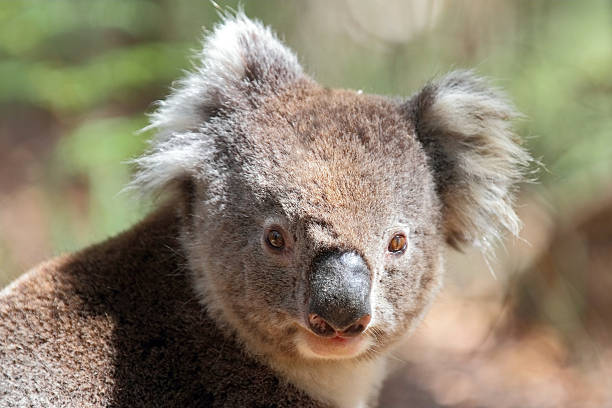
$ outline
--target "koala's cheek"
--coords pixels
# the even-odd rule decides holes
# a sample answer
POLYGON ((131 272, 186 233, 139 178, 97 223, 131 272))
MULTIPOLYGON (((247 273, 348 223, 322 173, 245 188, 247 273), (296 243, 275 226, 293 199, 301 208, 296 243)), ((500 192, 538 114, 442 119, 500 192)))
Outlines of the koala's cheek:
POLYGON ((280 316, 285 316, 285 320, 291 320, 292 323, 297 317, 301 315, 298 307, 300 302, 297 296, 299 294, 297 281, 292 270, 261 264, 257 264, 250 267, 244 272, 243 279, 244 296, 248 301, 249 306, 257 305, 256 309, 265 309, 268 313, 280 316))
POLYGON ((434 269, 417 268, 412 265, 407 271, 421 270, 425 272, 418 274, 396 270, 387 270, 377 281, 377 286, 373 292, 375 305, 373 322, 374 326, 385 335, 378 336, 382 347, 389 342, 400 339, 414 328, 423 316, 424 312, 437 292, 441 282, 441 275, 434 269))
POLYGON ((384 292, 378 294, 377 298, 372 300, 374 304, 373 311, 373 317, 370 326, 379 328, 388 332, 394 331, 397 325, 396 312, 393 306, 384 296, 384 292))

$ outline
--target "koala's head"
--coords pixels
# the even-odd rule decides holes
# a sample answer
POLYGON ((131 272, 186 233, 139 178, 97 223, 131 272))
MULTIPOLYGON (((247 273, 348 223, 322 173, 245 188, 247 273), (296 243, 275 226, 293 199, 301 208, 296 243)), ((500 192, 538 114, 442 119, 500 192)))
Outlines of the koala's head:
POLYGON ((509 123, 516 114, 505 98, 468 72, 456 72, 429 84, 411 98, 399 99, 324 88, 304 74, 295 56, 266 28, 240 14, 228 17, 206 37, 197 69, 178 82, 172 94, 157 107, 150 127, 158 131, 151 150, 136 162, 140 169, 133 183, 149 191, 174 186, 182 203, 183 229, 182 242, 187 252, 195 286, 209 312, 256 352, 281 358, 304 359, 365 358, 387 348, 409 331, 421 317, 441 283, 443 246, 475 243, 487 248, 505 229, 516 235, 519 225, 512 207, 512 191, 530 157, 516 142, 509 123))

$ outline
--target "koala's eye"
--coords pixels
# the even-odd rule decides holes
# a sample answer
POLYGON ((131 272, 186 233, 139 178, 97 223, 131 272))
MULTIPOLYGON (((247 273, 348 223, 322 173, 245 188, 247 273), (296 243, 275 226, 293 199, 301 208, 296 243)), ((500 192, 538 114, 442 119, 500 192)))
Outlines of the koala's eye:
POLYGON ((284 248, 285 244, 285 241, 282 234, 278 230, 272 229, 270 230, 269 230, 266 237, 266 241, 269 246, 276 249, 280 249, 284 248))
POLYGON ((397 234, 395 235, 394 235, 389 243, 388 247, 388 251, 393 253, 397 253, 402 251, 406 248, 407 244, 407 240, 405 235, 403 234, 397 234))

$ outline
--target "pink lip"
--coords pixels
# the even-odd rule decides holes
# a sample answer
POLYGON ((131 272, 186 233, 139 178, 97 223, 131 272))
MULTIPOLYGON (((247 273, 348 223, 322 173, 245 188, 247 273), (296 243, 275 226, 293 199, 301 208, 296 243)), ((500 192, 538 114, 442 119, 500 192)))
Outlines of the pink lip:
POLYGON ((318 336, 308 330, 302 332, 302 338, 306 347, 313 353, 321 357, 336 358, 349 358, 357 355, 364 351, 368 346, 369 344, 366 337, 362 336, 350 337, 343 337, 339 335, 326 338, 318 336))
POLYGON ((345 342, 349 339, 344 337, 337 335, 336 336, 330 339, 332 341, 341 342, 345 342))

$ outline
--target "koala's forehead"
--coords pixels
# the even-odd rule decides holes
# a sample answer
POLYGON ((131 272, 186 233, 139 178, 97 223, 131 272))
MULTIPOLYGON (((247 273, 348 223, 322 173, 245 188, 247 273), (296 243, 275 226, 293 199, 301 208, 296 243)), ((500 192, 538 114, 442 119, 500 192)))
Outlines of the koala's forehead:
POLYGON ((272 144, 292 143, 296 147, 315 152, 325 159, 331 159, 330 155, 349 152, 360 152, 364 149, 370 154, 388 154, 396 147, 402 147, 405 151, 414 141, 413 125, 403 116, 397 103, 387 98, 375 95, 366 95, 348 90, 333 90, 306 83, 287 90, 280 94, 266 99, 259 108, 253 111, 251 117, 255 136, 272 144))
POLYGON ((288 199, 286 206, 291 207, 299 199, 301 211, 307 211, 314 216, 343 212, 349 214, 385 212, 387 206, 397 205, 396 201, 405 199, 401 193, 409 182, 422 177, 425 166, 425 156, 415 138, 411 123, 402 115, 397 103, 382 97, 359 94, 351 91, 331 90, 309 85, 295 87, 278 96, 269 98, 257 109, 244 116, 242 131, 245 142, 243 148, 243 161, 251 183, 280 200, 288 199))

